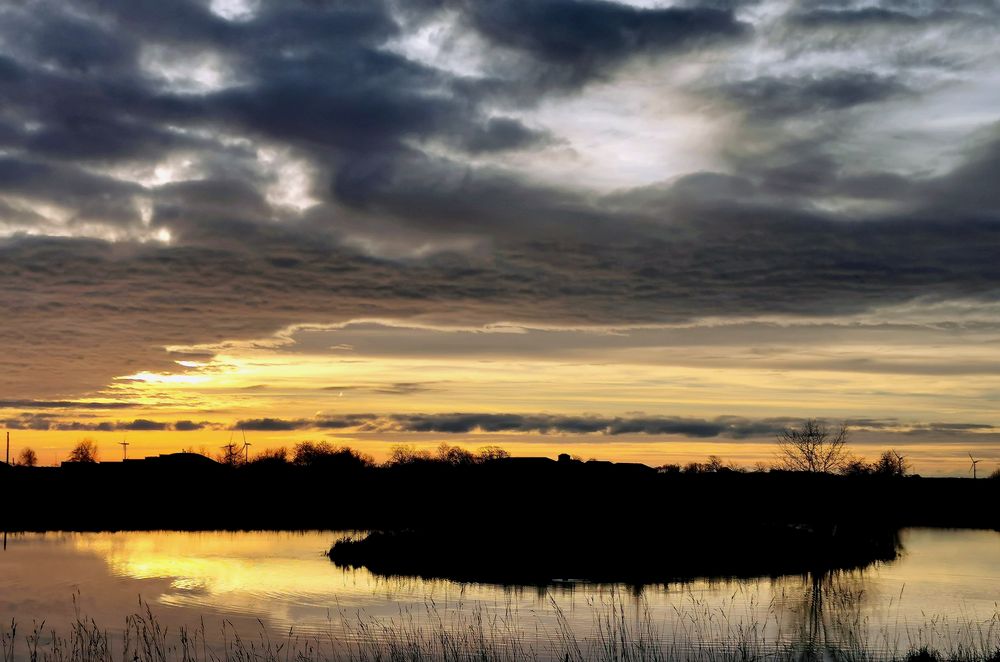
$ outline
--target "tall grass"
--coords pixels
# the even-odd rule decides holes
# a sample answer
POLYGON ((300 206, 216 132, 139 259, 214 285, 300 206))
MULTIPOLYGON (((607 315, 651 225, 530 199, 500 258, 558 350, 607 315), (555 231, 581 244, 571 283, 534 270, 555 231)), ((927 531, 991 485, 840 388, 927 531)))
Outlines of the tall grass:
POLYGON ((14 621, 0 633, 1 662, 413 662, 433 661, 526 662, 531 660, 622 662, 750 662, 941 660, 960 662, 1000 662, 1000 607, 986 619, 930 617, 918 624, 891 621, 874 632, 850 595, 830 587, 817 586, 790 612, 780 605, 787 595, 765 604, 739 604, 736 593, 727 604, 711 605, 694 597, 676 611, 668 629, 659 624, 641 597, 629 601, 616 589, 586 601, 593 621, 589 631, 582 634, 554 598, 548 597, 555 619, 542 620, 532 613, 525 616, 512 606, 488 606, 478 603, 442 607, 429 598, 421 608, 402 609, 392 618, 374 618, 362 612, 341 612, 324 634, 303 636, 292 629, 276 640, 262 621, 253 632, 240 632, 226 620, 217 633, 209 633, 204 623, 171 631, 157 620, 149 604, 141 602, 120 628, 107 629, 77 611, 64 633, 47 629, 43 621, 24 633, 14 621))

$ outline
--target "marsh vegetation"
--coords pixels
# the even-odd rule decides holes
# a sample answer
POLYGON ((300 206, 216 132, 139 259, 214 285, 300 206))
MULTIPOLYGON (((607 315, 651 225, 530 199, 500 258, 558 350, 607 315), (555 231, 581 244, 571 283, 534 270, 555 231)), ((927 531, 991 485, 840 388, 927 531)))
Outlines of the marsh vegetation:
POLYGON ((913 661, 994 662, 1000 659, 1000 611, 982 620, 958 622, 933 617, 921 623, 896 623, 872 632, 854 597, 833 578, 815 582, 792 611, 773 603, 753 606, 748 617, 736 609, 736 601, 718 606, 692 599, 676 614, 679 627, 666 634, 644 602, 612 590, 586 601, 592 624, 587 633, 574 628, 556 599, 548 597, 555 618, 552 624, 543 624, 507 605, 468 604, 446 613, 431 599, 418 608, 401 609, 395 617, 381 618, 342 611, 331 618, 324 634, 301 635, 292 628, 282 637, 274 637, 262 623, 252 631, 241 631, 225 620, 217 633, 207 632, 205 623, 173 629, 162 625, 149 605, 144 602, 118 626, 98 623, 79 612, 64 633, 46 629, 45 623, 34 623, 26 630, 14 621, 0 634, 3 662, 291 662, 380 661, 527 662, 532 660, 586 662, 753 661, 782 662, 841 661, 860 662, 913 661))

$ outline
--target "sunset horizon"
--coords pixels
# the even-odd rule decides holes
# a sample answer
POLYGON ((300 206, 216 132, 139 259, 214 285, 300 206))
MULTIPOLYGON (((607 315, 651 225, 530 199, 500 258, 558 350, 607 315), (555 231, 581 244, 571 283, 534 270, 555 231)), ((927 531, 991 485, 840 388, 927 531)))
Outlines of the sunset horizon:
POLYGON ((256 449, 324 439, 383 457, 391 444, 507 444, 517 455, 567 453, 654 464, 699 461, 713 453, 742 466, 770 460, 767 447, 781 430, 812 418, 849 426, 861 457, 895 447, 924 475, 966 475, 970 452, 993 470, 1000 466, 1000 260, 998 14, 990 2, 559 0, 500 3, 448 0, 286 5, 255 0, 178 0, 177 4, 82 2, 78 8, 40 0, 4 6, 0 17, 0 426, 47 464, 63 460, 75 442, 92 435, 109 461, 124 436, 138 455, 202 446, 216 454, 232 430, 246 430, 256 449))

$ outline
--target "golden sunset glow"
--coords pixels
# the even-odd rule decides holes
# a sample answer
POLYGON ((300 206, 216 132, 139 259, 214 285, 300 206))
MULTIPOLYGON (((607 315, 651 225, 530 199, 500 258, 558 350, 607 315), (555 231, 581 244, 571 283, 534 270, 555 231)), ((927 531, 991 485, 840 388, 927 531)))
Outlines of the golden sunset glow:
POLYGON ((972 450, 990 467, 1000 466, 1000 424, 993 410, 1000 387, 996 159, 1000 143, 996 19, 981 3, 943 14, 919 5, 883 8, 878 0, 822 9, 772 1, 733 4, 571 0, 540 10, 385 6, 325 8, 282 33, 287 9, 229 0, 197 3, 197 27, 129 34, 112 26, 161 20, 112 8, 58 17, 12 7, 0 40, 11 75, 0 141, 0 342, 0 425, 12 432, 14 447, 36 446, 44 463, 58 463, 83 436, 94 437, 108 460, 126 436, 136 456, 189 448, 215 453, 235 433, 248 434, 255 452, 308 439, 355 445, 381 459, 392 444, 502 443, 518 453, 685 462, 724 452, 731 462, 768 462, 776 433, 807 418, 849 424, 858 455, 878 446, 903 449, 921 474, 962 475, 972 450), (65 18, 85 45, 70 53, 40 46, 76 42, 46 32, 65 18), (596 40, 574 21, 592 11, 610 28, 596 40), (368 27, 320 34, 327 21, 368 27), (107 89, 121 90, 121 106, 105 98, 107 89), (231 36, 188 43, 188 35, 231 36), (249 47, 266 36, 274 47, 249 47))

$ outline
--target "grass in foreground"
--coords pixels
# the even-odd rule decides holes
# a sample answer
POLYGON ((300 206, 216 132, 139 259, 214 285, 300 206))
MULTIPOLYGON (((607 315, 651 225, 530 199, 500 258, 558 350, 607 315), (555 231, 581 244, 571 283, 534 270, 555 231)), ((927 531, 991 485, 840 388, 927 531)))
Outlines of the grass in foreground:
POLYGON ((768 605, 761 619, 744 620, 723 609, 694 601, 676 614, 675 626, 666 632, 655 622, 648 607, 627 602, 615 591, 589 603, 593 618, 591 631, 581 637, 554 599, 549 601, 556 617, 554 630, 522 619, 515 608, 489 608, 478 604, 445 611, 429 600, 422 610, 401 610, 396 618, 386 619, 341 613, 341 619, 323 636, 301 636, 290 630, 284 638, 273 639, 262 621, 254 633, 239 632, 226 621, 216 636, 210 636, 203 622, 195 628, 182 627, 173 632, 159 623, 148 604, 142 602, 120 629, 107 629, 78 613, 66 632, 47 631, 43 622, 24 634, 14 621, 0 635, 1 662, 399 662, 447 661, 512 662, 547 660, 566 662, 754 661, 769 662, 829 661, 834 662, 1000 662, 1000 608, 986 620, 959 623, 935 617, 919 625, 899 624, 871 633, 861 615, 792 619, 790 625, 774 604, 768 605), (912 648, 899 650, 903 634, 912 648))

